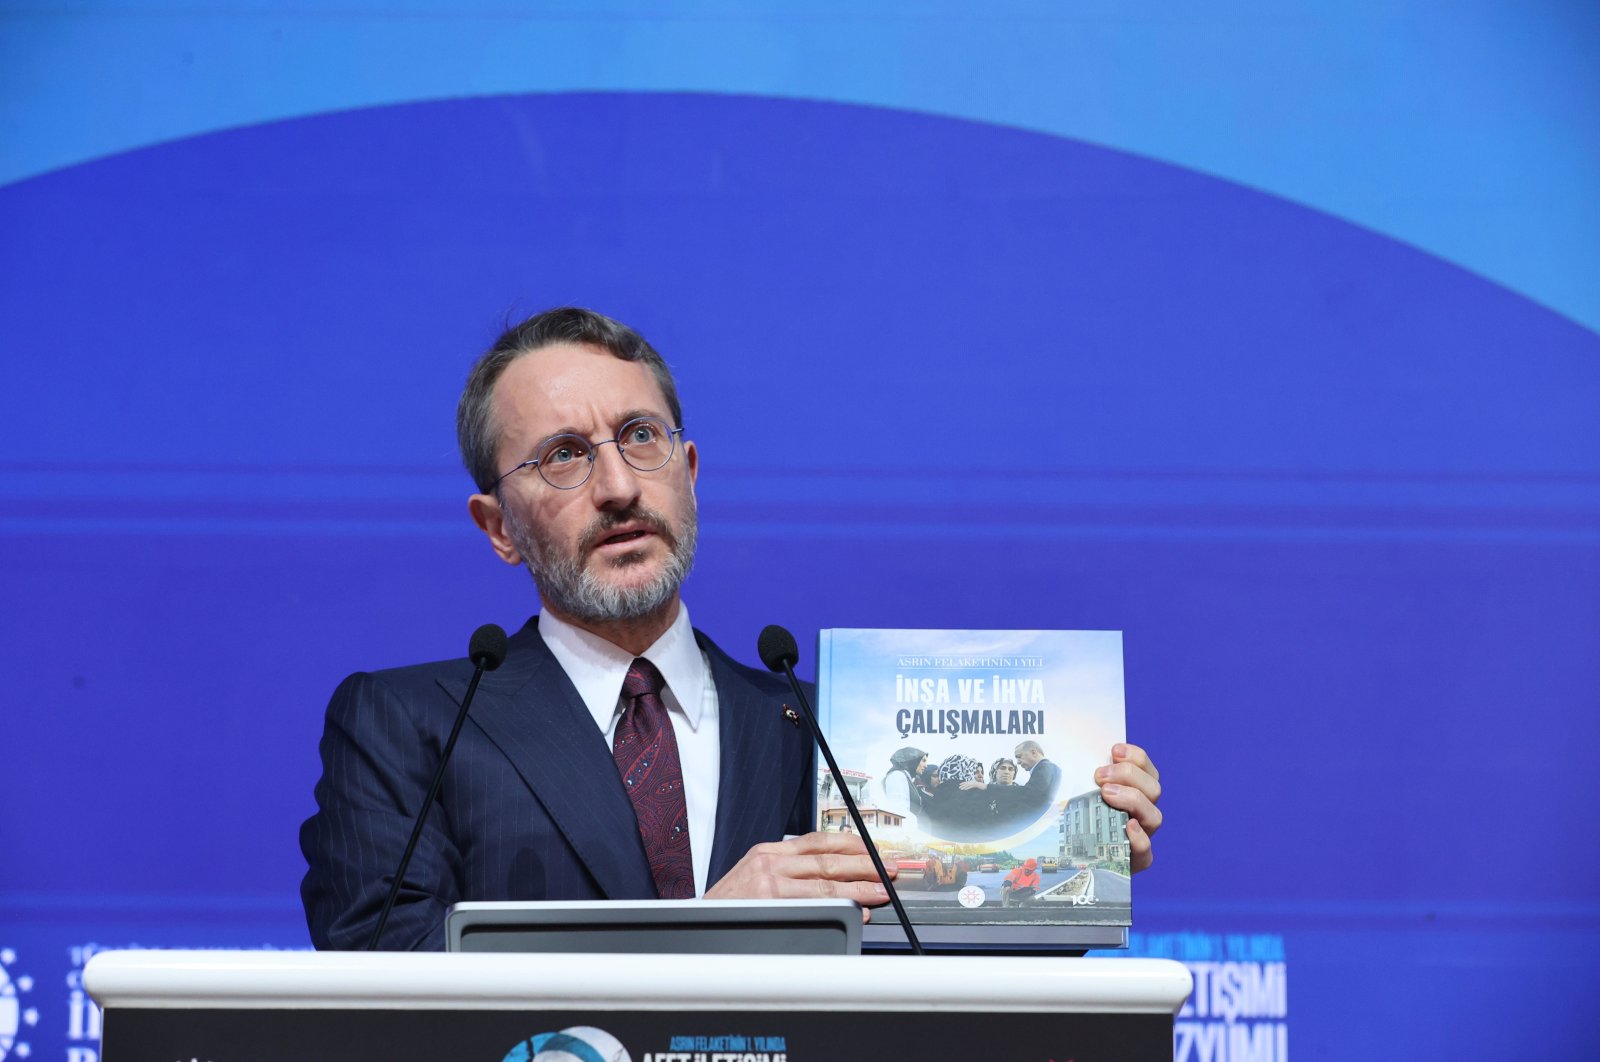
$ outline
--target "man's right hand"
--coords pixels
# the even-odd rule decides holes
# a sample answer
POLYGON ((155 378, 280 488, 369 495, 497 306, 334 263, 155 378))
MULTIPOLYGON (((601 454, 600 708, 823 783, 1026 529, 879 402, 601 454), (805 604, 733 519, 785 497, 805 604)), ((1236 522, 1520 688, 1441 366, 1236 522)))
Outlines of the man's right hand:
MULTIPOLYGON (((793 899, 842 898, 854 900, 864 907, 878 906, 888 901, 888 892, 879 879, 863 841, 855 834, 814 832, 796 838, 756 845, 720 880, 705 893, 705 899, 793 899)), ((892 877, 896 869, 887 867, 892 877)))

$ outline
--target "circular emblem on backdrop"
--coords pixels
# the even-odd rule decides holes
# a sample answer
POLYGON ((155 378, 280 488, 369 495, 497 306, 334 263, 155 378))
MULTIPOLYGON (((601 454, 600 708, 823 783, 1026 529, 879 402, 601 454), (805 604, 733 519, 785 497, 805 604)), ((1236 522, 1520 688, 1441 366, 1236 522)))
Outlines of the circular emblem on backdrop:
POLYGON ((593 1027, 578 1026, 565 1029, 558 1032, 537 1034, 515 1045, 504 1057, 503 1062, 583 1062, 632 1062, 631 1056, 616 1038, 603 1030, 593 1027))
POLYGON ((12 969, 17 957, 13 949, 0 947, 0 1062, 8 1058, 28 1058, 31 1054, 31 1047, 27 1040, 18 1039, 26 1030, 36 1025, 38 1020, 37 1008, 26 1006, 25 996, 34 987, 31 976, 15 974, 12 969))
POLYGON ((967 885, 958 892, 957 897, 961 905, 966 908, 977 908, 985 902, 985 892, 981 887, 974 885, 967 885))

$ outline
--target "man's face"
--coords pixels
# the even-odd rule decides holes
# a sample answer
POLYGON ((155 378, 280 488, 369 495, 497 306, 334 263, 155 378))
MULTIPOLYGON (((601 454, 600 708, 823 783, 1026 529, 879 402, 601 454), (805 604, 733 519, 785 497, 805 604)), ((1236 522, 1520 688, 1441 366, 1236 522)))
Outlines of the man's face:
MULTIPOLYGON (((676 600, 678 589, 692 562, 697 532, 694 486, 698 455, 692 443, 683 442, 664 468, 642 473, 627 465, 613 443, 597 447, 590 478, 576 489, 553 488, 531 467, 503 480, 497 505, 484 505, 490 519, 478 518, 503 560, 528 563, 546 607, 567 618, 594 624, 634 619, 653 614, 676 600)), ((504 471, 531 457, 543 440, 566 432, 597 441, 613 439, 623 423, 644 415, 672 422, 665 399, 648 367, 587 346, 558 344, 523 355, 506 368, 493 391, 493 419, 498 430, 497 465, 504 471)))
POLYGON ((1015 757, 1022 769, 1031 771, 1043 757, 1042 753, 1032 748, 1020 748, 1015 751, 1015 757))

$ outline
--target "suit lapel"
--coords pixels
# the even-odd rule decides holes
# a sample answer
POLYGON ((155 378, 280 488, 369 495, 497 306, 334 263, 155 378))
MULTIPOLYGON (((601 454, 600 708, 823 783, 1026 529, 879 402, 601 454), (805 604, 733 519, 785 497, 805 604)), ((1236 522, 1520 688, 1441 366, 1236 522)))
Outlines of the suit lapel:
MULTIPOLYGON (((609 898, 654 897, 655 887, 631 805, 603 737, 572 684, 537 632, 535 617, 512 638, 506 664, 483 677, 470 713, 471 720, 507 757, 609 898)), ((465 693, 467 681, 439 679, 439 683, 458 704, 465 693)))
POLYGON ((761 693, 736 674, 730 661, 713 643, 697 632, 697 638, 708 656, 717 690, 721 760, 715 838, 707 881, 716 883, 756 844, 773 839, 772 822, 775 813, 781 823, 788 801, 782 792, 784 775, 782 736, 777 727, 782 720, 780 704, 770 696, 761 693))

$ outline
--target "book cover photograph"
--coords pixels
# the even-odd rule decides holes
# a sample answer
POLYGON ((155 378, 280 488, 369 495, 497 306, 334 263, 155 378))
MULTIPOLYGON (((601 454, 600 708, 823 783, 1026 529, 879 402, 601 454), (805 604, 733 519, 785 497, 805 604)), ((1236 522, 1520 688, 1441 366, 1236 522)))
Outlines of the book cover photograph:
MULTIPOLYGON (((832 629, 819 632, 818 719, 864 819, 914 921, 928 924, 1015 923, 1120 926, 1132 924, 1127 815, 1102 802, 1093 771, 1109 761, 1112 744, 1126 740, 1121 635, 1119 631, 832 629)), ((818 830, 854 831, 849 814, 825 766, 818 774, 818 830)))

